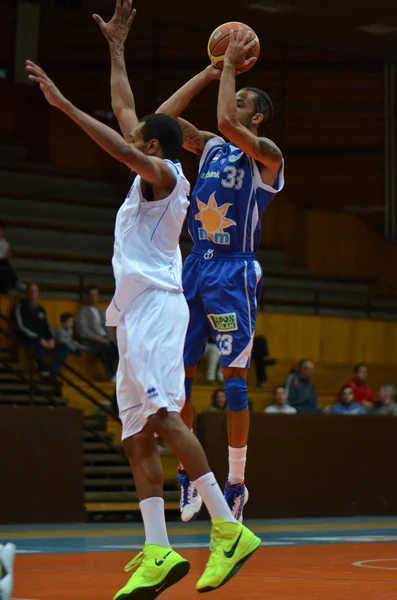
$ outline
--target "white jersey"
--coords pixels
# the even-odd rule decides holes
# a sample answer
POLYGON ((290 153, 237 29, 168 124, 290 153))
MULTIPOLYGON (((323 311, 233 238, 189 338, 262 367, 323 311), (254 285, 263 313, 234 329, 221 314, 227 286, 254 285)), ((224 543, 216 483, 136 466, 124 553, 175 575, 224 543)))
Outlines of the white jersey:
POLYGON ((188 198, 190 186, 182 171, 181 163, 164 160, 176 174, 176 184, 174 190, 167 198, 157 201, 146 201, 142 194, 140 176, 136 177, 123 205, 119 209, 116 220, 114 250, 112 262, 116 286, 115 296, 107 310, 107 325, 114 326, 118 325, 119 313, 138 296, 151 287, 172 292, 182 293, 182 260, 179 244, 179 239, 189 203, 188 198))

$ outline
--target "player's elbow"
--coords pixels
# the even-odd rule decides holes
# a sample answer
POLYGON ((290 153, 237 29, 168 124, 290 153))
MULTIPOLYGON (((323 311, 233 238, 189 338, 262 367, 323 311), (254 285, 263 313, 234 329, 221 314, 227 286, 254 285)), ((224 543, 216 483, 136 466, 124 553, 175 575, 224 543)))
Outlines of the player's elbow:
POLYGON ((227 116, 223 115, 218 117, 218 128, 221 133, 227 137, 229 137, 230 133, 231 133, 235 132, 238 126, 238 122, 231 119, 227 116))

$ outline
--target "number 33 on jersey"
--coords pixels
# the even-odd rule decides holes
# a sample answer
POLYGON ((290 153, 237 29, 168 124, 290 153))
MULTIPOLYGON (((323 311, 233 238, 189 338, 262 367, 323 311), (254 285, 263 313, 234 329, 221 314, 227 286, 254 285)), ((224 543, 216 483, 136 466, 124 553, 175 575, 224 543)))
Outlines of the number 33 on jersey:
POLYGON ((281 169, 274 188, 262 182, 258 167, 254 161, 231 143, 226 143, 220 136, 208 141, 201 159, 198 179, 192 194, 189 229, 195 247, 205 250, 212 249, 218 252, 255 252, 259 246, 261 233, 260 218, 266 208, 284 184, 283 167, 281 169))

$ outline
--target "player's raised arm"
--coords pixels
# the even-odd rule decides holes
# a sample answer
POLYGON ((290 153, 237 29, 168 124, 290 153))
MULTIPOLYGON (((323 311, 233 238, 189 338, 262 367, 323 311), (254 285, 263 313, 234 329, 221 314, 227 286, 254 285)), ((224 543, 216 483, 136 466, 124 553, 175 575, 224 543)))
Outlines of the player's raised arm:
POLYGON ((29 74, 29 79, 39 84, 40 88, 49 104, 60 109, 82 129, 102 148, 109 154, 119 161, 125 164, 132 170, 138 173, 144 181, 152 185, 170 192, 174 189, 176 182, 175 175, 163 160, 156 157, 147 156, 128 143, 116 132, 111 128, 93 118, 77 108, 63 96, 53 82, 40 67, 30 61, 26 61, 26 68, 29 74))
MULTIPOLYGON (((259 137, 239 121, 236 97, 236 65, 249 65, 257 59, 255 58, 246 59, 247 52, 251 49, 256 42, 255 40, 249 41, 251 34, 240 31, 231 31, 229 45, 225 55, 224 64, 220 84, 218 100, 218 125, 220 132, 249 156, 261 163, 269 172, 271 176, 277 177, 282 160, 282 153, 275 143, 266 138, 259 137)), ((264 118, 264 114, 258 113, 252 117, 251 122, 254 126, 259 126, 264 118)))
POLYGON ((213 80, 220 78, 220 71, 210 65, 201 72, 188 81, 157 109, 156 113, 163 113, 177 118, 182 128, 184 136, 184 147, 191 152, 198 155, 202 153, 205 145, 208 140, 216 136, 216 134, 204 131, 201 131, 192 124, 184 119, 179 117, 187 107, 192 99, 213 80))
POLYGON ((131 131, 136 127, 138 121, 135 108, 135 102, 127 74, 124 53, 124 45, 126 40, 136 13, 136 10, 132 8, 133 4, 133 0, 117 0, 115 12, 111 20, 107 23, 98 15, 94 13, 93 17, 100 27, 103 34, 109 43, 111 59, 111 88, 112 108, 124 137, 128 142, 131 131))

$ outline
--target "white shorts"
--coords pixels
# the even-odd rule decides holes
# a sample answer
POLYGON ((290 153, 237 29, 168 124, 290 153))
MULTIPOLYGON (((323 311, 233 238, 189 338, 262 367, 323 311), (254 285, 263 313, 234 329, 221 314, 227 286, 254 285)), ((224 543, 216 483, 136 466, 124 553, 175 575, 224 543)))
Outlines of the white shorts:
POLYGON ((117 374, 117 399, 122 427, 122 440, 140 432, 144 427, 148 418, 162 408, 172 412, 180 412, 185 402, 183 351, 189 318, 189 310, 183 293, 174 293, 152 288, 139 295, 121 312, 117 329, 117 337, 119 353, 119 364, 117 374))

